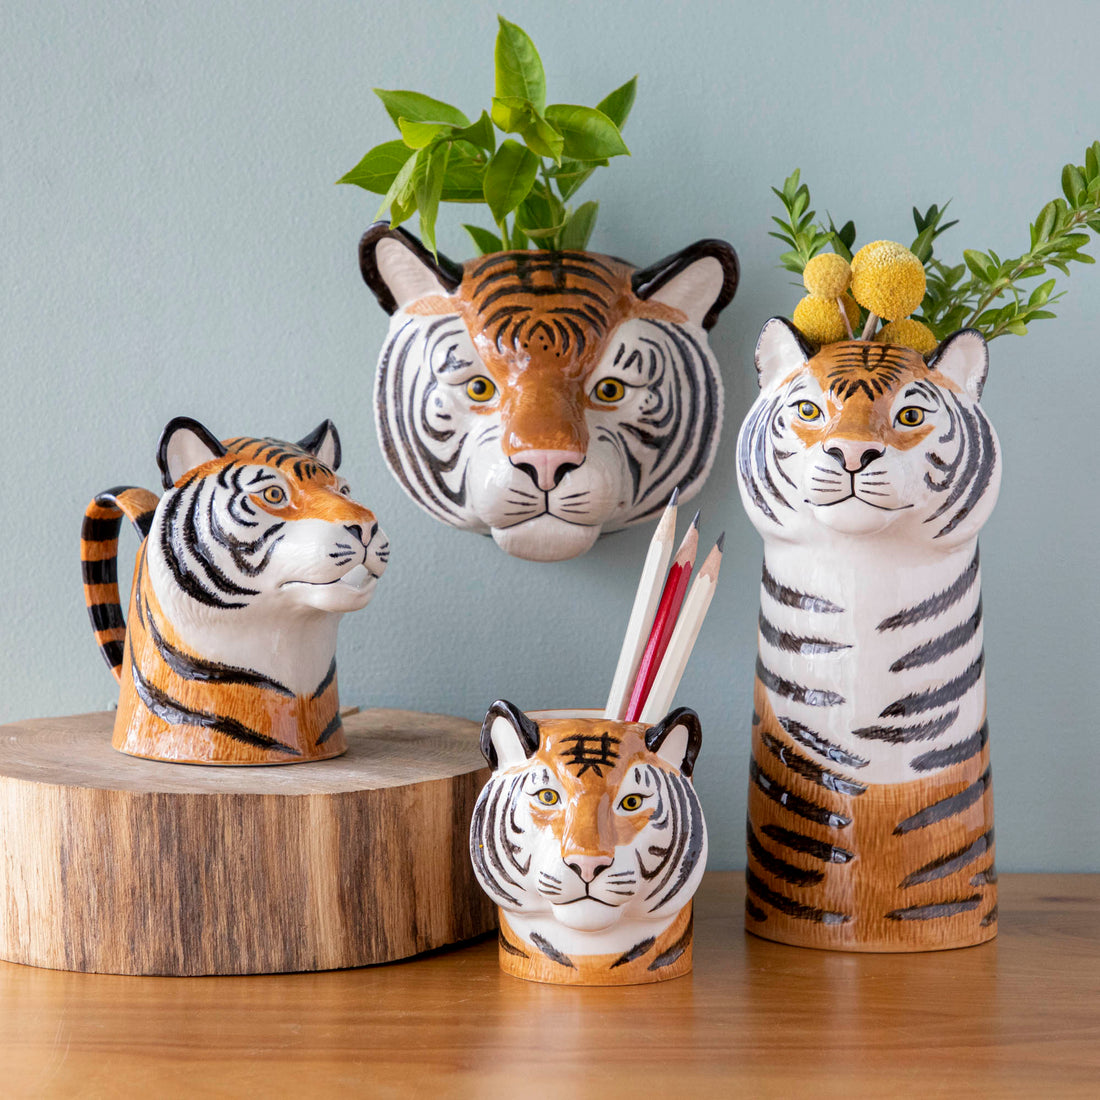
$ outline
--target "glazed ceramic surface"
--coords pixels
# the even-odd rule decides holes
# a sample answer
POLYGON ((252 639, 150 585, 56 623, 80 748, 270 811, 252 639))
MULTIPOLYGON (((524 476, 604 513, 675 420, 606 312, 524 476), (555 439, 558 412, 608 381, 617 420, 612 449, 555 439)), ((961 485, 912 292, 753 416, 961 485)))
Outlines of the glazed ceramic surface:
POLYGON ((763 328, 756 355, 761 393, 742 426, 737 448, 742 503, 765 541, 749 801, 747 928, 759 935, 789 943, 859 950, 919 950, 975 944, 996 935, 996 897, 977 534, 995 506, 1001 471, 999 443, 979 403, 988 363, 985 342, 975 331, 960 331, 942 344, 927 362, 909 349, 859 341, 830 344, 814 355, 787 321, 774 318, 763 328))
POLYGON ((500 910, 500 963, 503 970, 518 977, 560 984, 609 985, 662 981, 691 969, 691 899, 703 876, 707 851, 706 827, 690 777, 702 738, 698 716, 682 707, 652 727, 603 719, 597 712, 555 711, 523 713, 505 700, 491 706, 482 729, 482 749, 494 772, 477 803, 471 828, 471 855, 477 878, 500 910))
POLYGON ((351 499, 347 484, 337 473, 341 444, 329 420, 298 444, 242 437, 219 442, 197 421, 177 417, 162 434, 158 455, 166 493, 160 499, 144 489, 119 487, 98 495, 87 509, 82 530, 82 562, 85 596, 98 644, 121 688, 113 742, 122 752, 155 759, 214 764, 292 763, 335 756, 346 750, 337 694, 335 651, 339 618, 368 604, 388 559, 388 544, 371 511, 351 499), (129 517, 143 539, 137 558, 128 617, 124 620, 119 601, 116 562, 122 516, 129 517))
POLYGON ((644 271, 607 256, 577 252, 518 251, 494 254, 460 265, 428 253, 416 239, 381 222, 366 232, 359 251, 363 276, 392 320, 376 374, 375 403, 379 436, 387 462, 406 492, 435 518, 462 529, 491 535, 505 552, 533 561, 563 560, 586 552, 600 534, 657 516, 678 485, 682 502, 698 492, 711 467, 721 424, 723 386, 705 334, 735 293, 738 276, 736 254, 724 241, 702 241, 644 271))

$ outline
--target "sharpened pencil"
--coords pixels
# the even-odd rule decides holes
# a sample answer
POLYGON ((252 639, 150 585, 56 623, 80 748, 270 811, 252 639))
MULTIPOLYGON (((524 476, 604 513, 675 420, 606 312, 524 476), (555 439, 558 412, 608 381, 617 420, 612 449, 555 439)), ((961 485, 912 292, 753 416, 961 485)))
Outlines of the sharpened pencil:
POLYGON ((624 717, 631 690, 661 595, 664 577, 672 554, 677 512, 678 489, 675 489, 653 534, 642 571, 604 713, 605 719, 620 720, 624 717))

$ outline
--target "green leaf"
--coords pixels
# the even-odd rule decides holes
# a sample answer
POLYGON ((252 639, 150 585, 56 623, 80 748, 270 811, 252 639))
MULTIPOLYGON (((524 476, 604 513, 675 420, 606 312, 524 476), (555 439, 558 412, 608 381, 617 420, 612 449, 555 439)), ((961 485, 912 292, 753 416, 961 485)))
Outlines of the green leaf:
POLYGON ((407 202, 393 201, 390 205, 389 217, 391 228, 396 228, 410 218, 415 211, 415 200, 411 198, 407 202))
POLYGON ((1009 322, 1005 327, 1005 331, 1017 335, 1026 335, 1027 331, 1027 326, 1020 320, 1009 322))
POLYGON ((423 241, 433 254, 437 253, 435 233, 435 226, 443 185, 449 151, 448 146, 443 145, 433 149, 427 157, 422 158, 422 167, 419 163, 413 179, 414 192, 420 216, 420 228, 423 241))
POLYGON ((779 197, 783 198, 788 205, 792 202, 799 187, 800 173, 800 169, 796 168, 793 172, 784 182, 782 193, 779 197))
POLYGON ((495 151, 496 145, 495 131, 488 112, 483 110, 478 121, 462 129, 456 130, 452 135, 453 140, 462 140, 468 142, 477 148, 491 153, 495 151))
POLYGON ((493 123, 500 129, 508 133, 521 133, 528 125, 536 110, 534 104, 524 97, 514 96, 501 97, 493 96, 491 103, 491 115, 493 123))
POLYGON ((531 240, 542 241, 554 237, 561 229, 564 224, 564 211, 559 203, 547 195, 543 187, 536 185, 518 207, 516 211, 515 222, 531 240))
POLYGON ((477 160, 466 152, 470 147, 457 144, 452 147, 443 182, 442 201, 453 202, 480 203, 484 202, 484 190, 483 183, 487 162, 484 158, 477 160))
POLYGON ((415 200, 413 196, 413 174, 418 162, 423 155, 423 150, 408 158, 393 180, 385 195, 376 217, 380 216, 388 207, 391 212, 391 224, 395 227, 408 217, 415 209, 415 200))
POLYGON ((562 249, 570 249, 581 250, 585 249, 591 236, 597 217, 599 204, 593 200, 579 205, 569 216, 562 231, 560 242, 562 249))
POLYGON ((1080 169, 1072 164, 1066 164, 1063 169, 1061 181, 1063 192, 1071 207, 1079 206, 1078 196, 1087 190, 1087 184, 1083 174, 1080 169))
POLYGON ((413 121, 402 117, 397 121, 405 144, 413 149, 421 149, 426 147, 442 135, 450 135, 453 131, 454 127, 447 123, 437 122, 423 122, 413 121))
POLYGON ((541 157, 547 157, 554 160, 555 164, 560 164, 564 146, 564 137, 554 125, 537 113, 533 113, 529 123, 523 130, 521 135, 528 148, 541 157))
POLYGON ((1027 319, 1029 322, 1038 320, 1055 318, 1056 314, 1048 310, 1029 310, 1027 314, 1027 319))
POLYGON ((1037 243, 1042 243, 1048 240, 1055 223, 1056 215, 1055 205, 1053 201, 1046 204, 1041 210, 1034 227, 1034 242, 1032 248, 1037 243))
POLYGON ((560 132, 564 140, 563 152, 570 160, 593 161, 629 153, 618 128, 612 120, 600 110, 577 105, 555 104, 546 108, 545 119, 560 132))
POLYGON ((393 122, 397 125, 402 117, 410 121, 438 121, 461 127, 469 126, 469 119, 461 110, 444 102, 413 91, 391 91, 375 88, 374 92, 382 101, 393 122))
POLYGON ((621 131, 629 115, 635 100, 637 83, 637 76, 635 76, 608 95, 597 104, 597 109, 609 118, 621 131))
POLYGON ((395 140, 373 147, 353 169, 336 181, 339 184, 353 184, 373 193, 385 195, 404 164, 413 156, 413 152, 402 140, 395 140))
POLYGON ((479 255, 485 255, 503 250, 503 245, 500 237, 480 227, 464 224, 463 227, 470 236, 479 255))
POLYGON ((1085 160, 1085 169, 1086 175, 1090 183, 1100 177, 1100 140, 1093 143, 1086 151, 1085 160))
POLYGON ((499 223, 522 202, 530 191, 537 174, 539 163, 538 157, 527 148, 514 140, 508 139, 502 143, 488 164, 484 178, 484 195, 495 220, 499 223))
POLYGON ((542 112, 545 106, 545 74, 538 52, 529 36, 518 26, 498 16, 499 28, 494 51, 495 65, 495 93, 497 97, 517 96, 529 100, 538 112, 542 112))
POLYGON ((556 182, 562 198, 566 200, 576 193, 591 175, 595 167, 605 165, 606 162, 583 163, 564 159, 558 168, 551 170, 551 175, 556 182))
POLYGON ((964 260, 967 266, 976 277, 983 280, 987 279, 986 273, 990 264, 989 259, 980 252, 976 250, 965 249, 963 253, 964 260))
POLYGON ((910 251, 914 253, 924 265, 932 258, 932 245, 935 235, 935 224, 928 224, 920 231, 910 247, 910 251))

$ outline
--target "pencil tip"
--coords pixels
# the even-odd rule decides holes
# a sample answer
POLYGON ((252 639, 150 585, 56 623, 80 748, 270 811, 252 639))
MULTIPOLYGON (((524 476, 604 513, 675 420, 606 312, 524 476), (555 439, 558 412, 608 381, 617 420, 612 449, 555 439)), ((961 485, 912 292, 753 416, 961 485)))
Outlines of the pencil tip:
POLYGON ((697 528, 699 523, 700 516, 701 510, 697 510, 691 522, 690 527, 693 528, 697 528))
POLYGON ((673 491, 669 499, 667 507, 671 507, 677 504, 679 493, 679 487, 677 486, 673 491))
POLYGON ((725 531, 723 531, 719 536, 716 542, 716 548, 720 553, 724 552, 725 531))

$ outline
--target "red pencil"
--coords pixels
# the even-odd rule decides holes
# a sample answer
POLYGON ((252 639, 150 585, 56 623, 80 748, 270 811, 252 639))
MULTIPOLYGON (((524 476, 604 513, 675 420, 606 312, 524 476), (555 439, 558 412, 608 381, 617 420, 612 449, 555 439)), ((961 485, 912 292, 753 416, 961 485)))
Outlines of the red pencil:
POLYGON ((626 722, 638 721, 667 648, 686 593, 698 545, 698 527, 699 513, 697 512, 672 562, 632 690, 625 717, 626 722))

